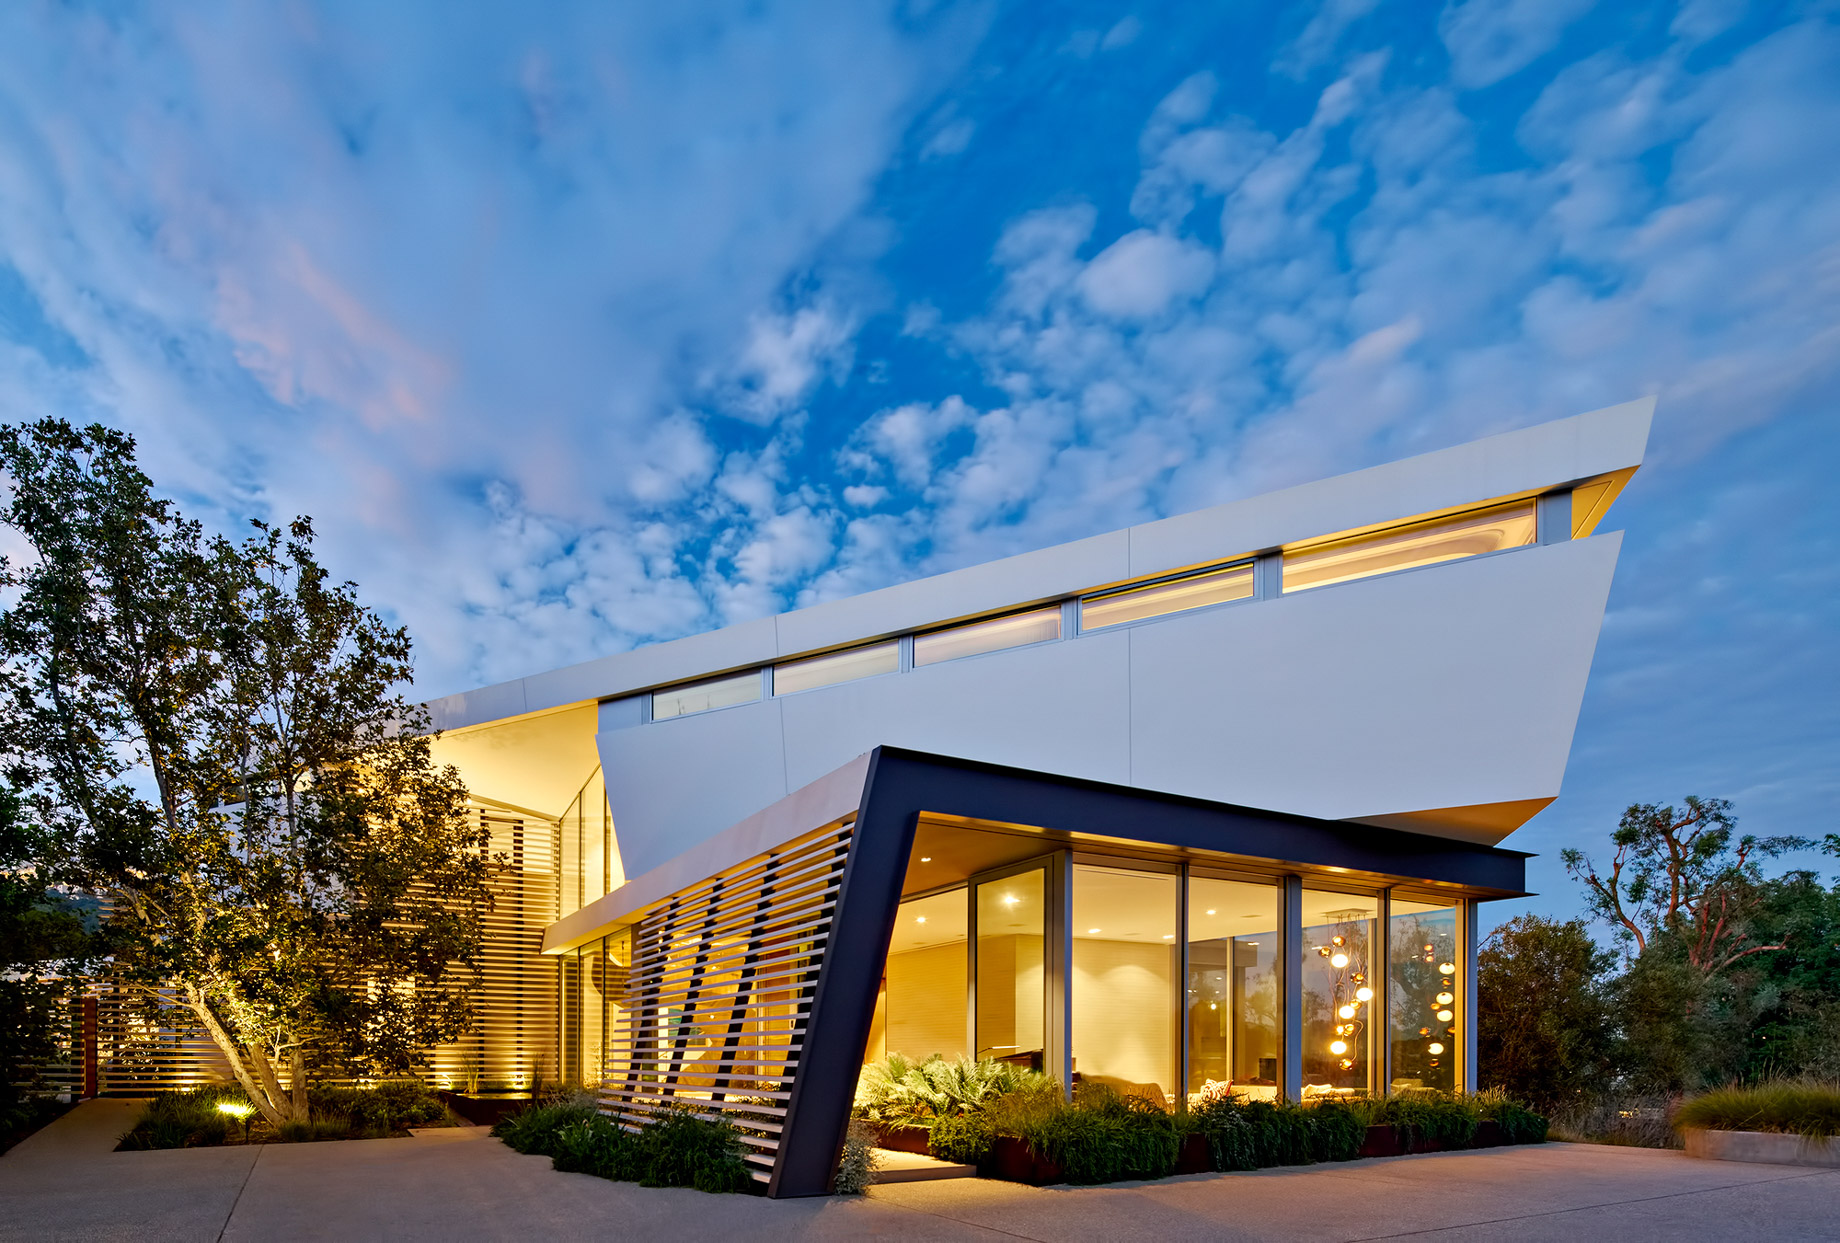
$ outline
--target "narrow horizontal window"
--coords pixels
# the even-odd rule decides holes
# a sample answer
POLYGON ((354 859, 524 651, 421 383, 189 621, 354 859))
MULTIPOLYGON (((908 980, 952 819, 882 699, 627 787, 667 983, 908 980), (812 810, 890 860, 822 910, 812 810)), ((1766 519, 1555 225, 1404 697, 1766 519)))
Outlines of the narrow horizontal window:
POLYGON ((1534 544, 1536 540, 1535 505, 1529 501, 1486 511, 1409 525, 1283 555, 1283 590, 1288 593, 1344 581, 1534 544))
POLYGON ((759 671, 748 672, 704 681, 654 692, 651 697, 651 715, 653 720, 663 720, 707 711, 717 708, 758 701, 761 696, 759 671))
POLYGON ((1081 630, 1091 630, 1221 603, 1251 598, 1254 593, 1253 563, 1245 562, 1221 569, 1205 571, 1140 587, 1127 588, 1083 599, 1080 604, 1081 630))
POLYGON ((1059 606, 1043 608, 918 635, 914 639, 914 663, 916 667, 1060 638, 1061 618, 1059 606))
POLYGON ((773 694, 780 695, 826 686, 879 674, 895 672, 900 669, 899 640, 865 646, 777 665, 773 669, 773 694))

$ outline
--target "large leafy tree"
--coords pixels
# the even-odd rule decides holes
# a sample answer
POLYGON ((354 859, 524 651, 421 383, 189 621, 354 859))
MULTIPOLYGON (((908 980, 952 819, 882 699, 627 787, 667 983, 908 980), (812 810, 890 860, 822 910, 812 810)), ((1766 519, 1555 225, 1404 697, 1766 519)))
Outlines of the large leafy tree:
POLYGON ((1478 951, 1478 1063, 1483 1082, 1546 1110, 1582 1105, 1605 1087, 1611 1070, 1616 1035, 1607 1003, 1606 985, 1613 958, 1594 943, 1583 920, 1561 922, 1525 914, 1494 929, 1478 951))
POLYGON ((115 978, 209 1034, 270 1123, 305 1119, 309 1080, 324 1073, 390 1073, 409 1069, 424 1047, 456 1038, 468 1025, 490 864, 456 771, 433 764, 427 713, 400 693, 412 675, 407 632, 386 625, 317 563, 307 520, 281 528, 259 524, 243 543, 211 537, 159 497, 136 464, 130 437, 49 420, 0 429, 0 463, 10 491, 0 515, 30 550, 0 573, 9 607, 0 621, 6 695, 1 725, 12 782, 34 822, 63 846, 61 866, 102 900, 115 978))
POLYGON ((1734 838, 1736 822, 1728 800, 1687 796, 1682 808, 1649 804, 1631 805, 1610 838, 1614 850, 1607 867, 1600 869, 1578 849, 1562 850, 1561 857, 1569 873, 1584 884, 1591 914, 1610 923, 1642 955, 1658 937, 1673 940, 1690 968, 1707 977, 1751 956, 1783 949, 1786 943, 1761 937, 1757 917, 1763 904, 1761 860, 1815 845, 1810 839, 1788 836, 1734 838))

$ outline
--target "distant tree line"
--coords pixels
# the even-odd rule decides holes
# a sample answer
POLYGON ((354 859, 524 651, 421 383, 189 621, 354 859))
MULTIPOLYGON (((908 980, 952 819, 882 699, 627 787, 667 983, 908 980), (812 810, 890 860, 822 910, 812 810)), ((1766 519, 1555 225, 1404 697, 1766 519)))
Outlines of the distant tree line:
POLYGON ((1728 801, 1688 797, 1681 807, 1640 804, 1629 807, 1610 840, 1612 854, 1602 865, 1578 850, 1563 852, 1564 865, 1582 887, 1589 916, 1613 931, 1613 949, 1598 945, 1587 918, 1559 921, 1525 914, 1493 930, 1479 950, 1479 1064, 1482 1081, 1559 1115, 1585 1113, 1611 1099, 1671 1097, 1707 1087, 1788 1077, 1840 1078, 1840 884, 1829 886, 1812 870, 1788 869, 1767 875, 1763 864, 1791 851, 1821 848, 1840 855, 1840 834, 1818 842, 1805 838, 1740 836, 1728 801))

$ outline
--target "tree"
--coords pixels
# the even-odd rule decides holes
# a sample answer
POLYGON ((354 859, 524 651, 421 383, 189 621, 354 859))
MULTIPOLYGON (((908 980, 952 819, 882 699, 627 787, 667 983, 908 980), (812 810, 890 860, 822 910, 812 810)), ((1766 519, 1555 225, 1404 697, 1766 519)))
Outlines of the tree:
POLYGON ((1688 796, 1683 809, 1649 804, 1630 805, 1612 836, 1613 854, 1607 874, 1600 874, 1590 859, 1577 849, 1562 850, 1561 857, 1570 875, 1586 884, 1590 913, 1609 922, 1643 954, 1656 936, 1670 936, 1680 943, 1687 963, 1702 975, 1714 974, 1749 956, 1782 949, 1785 943, 1759 941, 1752 919, 1760 907, 1761 859, 1814 845, 1808 839, 1786 836, 1760 838, 1746 835, 1732 845, 1735 822, 1729 801, 1688 796))
POLYGON ((1525 914, 1494 929, 1478 949, 1478 1063, 1483 1082, 1547 1111, 1584 1102, 1605 1088, 1610 1069, 1614 1037, 1603 986, 1613 958, 1595 945, 1583 920, 1560 922, 1525 914))
POLYGON ((132 439, 107 429, 48 420, 0 430, 0 465, 12 487, 0 517, 31 549, 23 564, 0 566, 0 587, 14 603, 0 619, 6 698, 1 722, 11 781, 43 832, 67 845, 63 864, 103 901, 114 975, 170 1021, 175 1008, 212 1039, 269 1123, 306 1119, 309 1079, 324 1072, 401 1073, 428 1047, 467 1030, 490 864, 480 830, 469 826, 459 774, 432 764, 428 714, 397 691, 412 675, 410 639, 359 603, 352 584, 333 585, 315 558, 307 519, 282 529, 258 523, 244 543, 209 537, 160 498, 135 464, 132 439))
POLYGON ((55 885, 49 865, 56 851, 40 826, 21 814, 20 799, 13 790, 0 785, 0 1120, 21 1100, 21 1090, 34 1079, 36 1069, 57 1054, 58 1009, 71 999, 64 981, 91 953, 91 938, 79 904, 55 885))

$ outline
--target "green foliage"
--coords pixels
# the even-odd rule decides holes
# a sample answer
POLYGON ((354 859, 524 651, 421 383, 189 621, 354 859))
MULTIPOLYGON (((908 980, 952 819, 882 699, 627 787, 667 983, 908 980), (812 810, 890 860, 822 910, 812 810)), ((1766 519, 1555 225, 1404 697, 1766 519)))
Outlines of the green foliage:
POLYGON ((503 1140, 509 1148, 524 1154, 555 1156, 558 1132, 571 1124, 591 1121, 601 1117, 592 1099, 585 1096, 548 1102, 539 1102, 502 1119, 492 1128, 491 1134, 503 1140))
POLYGON ((1402 1142, 1408 1146, 1435 1144, 1456 1148, 1468 1146, 1473 1139, 1482 1116, 1478 1103, 1470 1098, 1425 1091, 1406 1091, 1392 1094, 1372 1103, 1366 1114, 1366 1125, 1389 1125, 1398 1128, 1402 1142))
POLYGON ((929 1154, 940 1160, 957 1164, 980 1165, 986 1161, 995 1138, 995 1130, 987 1113, 975 1113, 943 1116, 936 1119, 931 1128, 928 1141, 929 1154))
POLYGON ((833 1189, 837 1195, 861 1195, 876 1179, 879 1164, 874 1145, 875 1136, 872 1125, 860 1119, 851 1119, 841 1152, 833 1189))
POLYGON ((977 1111, 1004 1095, 1034 1088, 1052 1082, 1040 1073, 992 1059, 977 1060, 967 1057, 949 1060, 937 1055, 919 1063, 895 1052, 881 1062, 864 1067, 855 1092, 855 1115, 873 1122, 892 1125, 930 1126, 936 1118, 977 1111))
POLYGON ((315 1086, 309 1090, 310 1109, 307 1118, 289 1118, 276 1127, 258 1118, 241 1086, 229 1082, 184 1091, 164 1093, 151 1099, 130 1131, 122 1136, 122 1149, 170 1148, 220 1145, 233 1138, 270 1139, 291 1142, 378 1138, 400 1134, 408 1127, 439 1123, 448 1115, 444 1104, 417 1081, 404 1081, 367 1088, 315 1086), (224 1102, 251 1109, 246 1129, 244 1121, 217 1108, 224 1102))
POLYGON ((1582 919, 1563 923, 1525 914, 1493 930, 1478 953, 1478 1061, 1485 1084, 1547 1110, 1582 1100, 1600 1089, 1611 1073, 1615 1034, 1604 983, 1613 956, 1596 948, 1582 919))
POLYGON ((0 617, 0 724, 8 741, 7 779, 40 840, 58 843, 57 872, 110 901, 104 932, 115 977, 143 991, 151 1020, 204 1029, 270 1124, 307 1120, 306 1084, 330 1070, 363 1075, 406 1072, 425 1049, 467 1029, 489 867, 480 830, 464 816, 465 791, 456 771, 433 766, 426 710, 399 693, 412 674, 408 633, 386 624, 316 562, 309 520, 256 528, 242 543, 211 536, 160 498, 135 464, 133 439, 105 428, 48 421, 0 428, 0 468, 11 485, 0 519, 31 553, 17 564, 0 564, 0 587, 12 604, 0 617), (272 1066, 268 1050, 289 1049, 287 1066, 272 1066))
POLYGON ((121 1137, 120 1148, 126 1150, 218 1146, 224 1144, 234 1131, 240 1133, 240 1123, 217 1108, 220 1102, 248 1103, 246 1097, 235 1086, 219 1084, 185 1091, 164 1093, 151 1099, 128 1132, 121 1137))
POLYGON ((690 1187, 711 1193, 747 1190, 751 1182, 738 1132, 730 1123, 699 1118, 689 1108, 665 1109, 637 1131, 625 1131, 596 1110, 587 1098, 536 1104, 500 1122, 491 1132, 520 1153, 551 1156, 554 1168, 654 1187, 690 1187))
POLYGON ((994 1134, 1022 1138, 1037 1156, 1060 1167, 1066 1182, 1077 1184, 1097 1184, 1129 1179, 1156 1179, 1174 1170, 1180 1139, 1175 1119, 1159 1105, 1143 1097, 1123 1096, 1100 1085, 1083 1085, 1072 1103, 1063 1099, 1057 1085, 1048 1082, 996 1098, 985 1112, 994 1134))
POLYGON ((46 1106, 29 1103, 40 1066, 59 1055, 59 1036, 71 994, 64 980, 81 969, 96 950, 80 904, 58 884, 55 866, 59 846, 44 825, 25 813, 16 791, 0 783, 0 1131, 27 1130, 29 1121, 45 1112, 46 1106))
POLYGON ((1499 1090, 1483 1092, 1471 1098, 1481 1120, 1496 1121, 1506 1141, 1511 1144, 1542 1143, 1547 1139, 1549 1123, 1546 1117, 1499 1090))
POLYGON ((1187 1130, 1207 1136, 1215 1169, 1228 1171, 1351 1160, 1358 1155, 1368 1124, 1368 1111, 1365 1106, 1330 1100, 1303 1105, 1288 1102, 1246 1101, 1217 1097, 1190 1109, 1186 1119, 1187 1130))
POLYGON ((447 1115, 446 1105, 418 1080, 403 1080, 362 1088, 316 1085, 309 1090, 309 1109, 314 1116, 347 1118, 351 1127, 390 1133, 441 1122, 447 1115))
POLYGON ((1710 1091, 1685 1101, 1674 1114, 1673 1125, 1676 1129, 1701 1128, 1727 1130, 1787 1132, 1825 1140, 1840 1136, 1840 1084, 1778 1081, 1751 1086, 1733 1086, 1710 1091))

